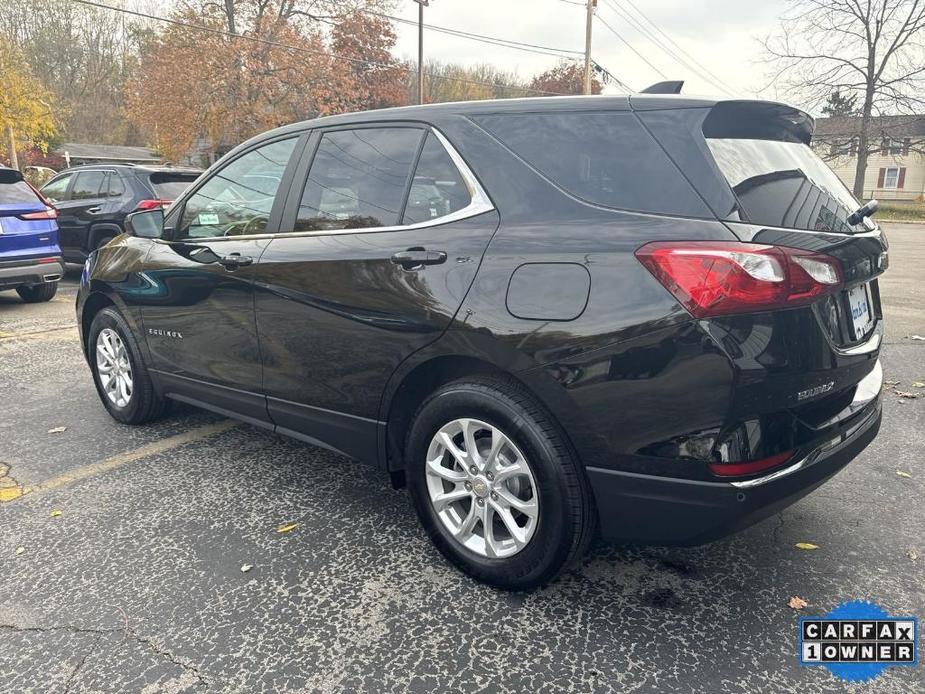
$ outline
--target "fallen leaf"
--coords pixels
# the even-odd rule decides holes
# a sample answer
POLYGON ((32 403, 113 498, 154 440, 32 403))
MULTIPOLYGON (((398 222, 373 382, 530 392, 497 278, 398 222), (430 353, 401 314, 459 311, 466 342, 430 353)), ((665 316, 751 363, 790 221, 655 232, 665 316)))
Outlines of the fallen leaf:
POLYGON ((919 396, 915 393, 903 391, 898 391, 898 390, 894 393, 901 398, 910 399, 915 399, 919 396))
POLYGON ((917 381, 911 383, 912 388, 925 388, 925 382, 917 381))
POLYGON ((20 546, 16 548, 15 553, 17 556, 22 554, 26 551, 24 546, 20 546))
POLYGON ((250 571, 253 567, 253 566, 249 564, 245 564, 240 567, 240 569, 242 573, 246 573, 250 571))
POLYGON ((804 608, 809 604, 805 600, 797 596, 792 596, 787 603, 789 607, 795 610, 799 610, 804 608))
POLYGON ((57 517, 62 515, 62 511, 57 509, 51 511, 50 514, 51 517, 57 517))
POLYGON ((918 560, 919 556, 915 549, 907 551, 907 556, 910 560, 914 562, 918 560))
POLYGON ((885 386, 889 386, 891 387, 899 384, 902 381, 896 380, 885 380, 884 383, 885 386))
POLYGON ((290 523, 279 526, 276 530, 276 532, 281 533, 286 533, 291 531, 297 527, 298 523, 290 523))
POLYGON ((910 473, 900 470, 896 470, 896 474, 901 477, 906 478, 912 478, 912 476, 910 473))
POLYGON ((796 548, 803 550, 814 550, 819 549, 818 545, 812 543, 804 542, 799 542, 795 544, 796 548))
POLYGON ((61 433, 67 430, 67 426, 58 426, 60 427, 56 427, 49 429, 47 433, 52 434, 61 433))
POLYGON ((925 341, 925 337, 918 335, 911 335, 911 340, 925 341))

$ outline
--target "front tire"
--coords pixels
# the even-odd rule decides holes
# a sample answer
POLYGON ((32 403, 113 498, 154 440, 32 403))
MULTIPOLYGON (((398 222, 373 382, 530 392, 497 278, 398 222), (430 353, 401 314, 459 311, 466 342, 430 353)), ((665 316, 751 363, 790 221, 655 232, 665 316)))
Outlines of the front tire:
POLYGON ((38 285, 17 287, 16 291, 22 300, 27 303, 33 303, 46 302, 50 300, 56 295, 58 284, 55 280, 55 282, 46 282, 38 285))
POLYGON ((93 319, 88 335, 88 352, 91 369, 98 393, 103 404, 114 419, 127 424, 143 424, 159 418, 165 410, 165 399, 157 394, 143 360, 136 340, 124 318, 112 307, 102 309, 93 319))
POLYGON ((526 590, 547 583, 584 554, 594 530, 593 501, 581 466, 557 424, 520 384, 509 380, 460 380, 444 386, 428 398, 418 410, 406 442, 406 465, 410 491, 419 519, 436 546, 449 561, 478 580, 503 589, 526 590))

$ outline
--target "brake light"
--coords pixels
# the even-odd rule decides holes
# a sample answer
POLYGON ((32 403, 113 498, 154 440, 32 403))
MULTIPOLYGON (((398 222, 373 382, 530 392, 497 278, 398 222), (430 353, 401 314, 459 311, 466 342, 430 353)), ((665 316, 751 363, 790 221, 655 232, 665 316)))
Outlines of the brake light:
POLYGON ((141 200, 136 209, 139 210, 148 210, 168 207, 172 202, 171 200, 155 199, 141 200))
POLYGON ((712 463, 708 466, 713 474, 720 476, 745 476, 755 474, 781 465, 789 460, 793 456, 794 450, 789 450, 782 453, 762 459, 744 462, 732 463, 712 463))
POLYGON ((833 293, 841 287, 842 277, 839 261, 829 256, 786 247, 734 242, 695 242, 655 242, 647 244, 636 251, 636 257, 678 300, 691 314, 698 318, 790 307, 808 303, 823 295, 833 293))
POLYGON ((23 220, 55 220, 58 216, 58 211, 53 207, 49 206, 44 210, 16 215, 23 220))
POLYGON ((59 261, 59 259, 54 257, 49 257, 51 258, 42 258, 37 260, 38 265, 39 264, 46 264, 55 263, 59 261))

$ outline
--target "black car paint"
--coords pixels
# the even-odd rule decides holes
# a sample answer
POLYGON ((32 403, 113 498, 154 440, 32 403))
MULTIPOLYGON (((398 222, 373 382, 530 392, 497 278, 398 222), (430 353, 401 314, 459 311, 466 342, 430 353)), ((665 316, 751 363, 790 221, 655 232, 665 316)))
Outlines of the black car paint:
POLYGON ((66 176, 70 176, 67 191, 68 196, 73 188, 77 173, 99 171, 118 178, 124 191, 118 196, 105 196, 75 200, 71 199, 55 201, 54 204, 59 213, 60 244, 65 262, 83 263, 89 255, 104 239, 123 234, 125 217, 137 209, 139 202, 158 197, 147 179, 153 173, 163 172, 194 176, 200 174, 199 170, 133 166, 122 164, 102 164, 81 166, 65 169, 47 182, 46 186, 66 176))
MULTIPOLYGON (((873 310, 882 317, 874 278, 885 269, 886 240, 880 231, 855 236, 752 228, 711 218, 673 217, 600 208, 577 200, 543 177, 467 117, 475 113, 503 113, 535 107, 516 100, 477 104, 453 104, 339 116, 288 126, 240 145, 205 174, 270 138, 302 134, 272 212, 266 238, 212 240, 191 244, 126 237, 92 255, 77 301, 85 334, 89 309, 111 300, 127 315, 134 330, 178 330, 183 339, 145 336, 157 386, 167 394, 344 452, 384 471, 401 470, 403 441, 414 405, 435 374, 504 373, 514 375, 553 413, 586 467, 607 537, 663 542, 699 542, 753 521, 811 489, 846 464, 877 432, 880 398, 849 414, 844 405, 856 385, 876 367, 878 348, 851 354, 852 346, 824 327, 818 306, 695 321, 632 255, 642 243, 659 240, 743 240, 823 251, 841 259, 849 284, 872 280, 873 310), (271 236, 290 229, 297 171, 308 167, 299 157, 319 129, 355 124, 411 124, 438 129, 461 155, 490 196, 496 211, 449 225, 395 231, 271 236), (584 269, 590 279, 584 307, 566 320, 557 312, 520 318, 509 309, 513 273, 528 264, 569 263, 584 269), (800 471, 754 490, 743 490, 710 474, 705 459, 684 452, 691 442, 726 443, 728 454, 749 460, 788 450, 815 455, 821 443, 847 434, 843 448, 800 471), (448 263, 406 271, 388 263, 388 256, 411 246, 447 252, 448 263), (205 257, 240 253, 254 257, 254 265, 230 271, 217 264, 190 261, 189 246, 206 247, 205 257), (796 392, 833 380, 830 393, 803 404, 794 401, 796 392)), ((660 96, 623 98, 561 99, 546 108, 634 110, 675 161, 687 157, 695 171, 710 164, 689 138, 715 101, 660 96)), ((527 295, 535 306, 560 307, 562 291, 542 272, 515 283, 514 303, 527 295)), ((688 179, 715 214, 728 213, 729 191, 699 178, 688 179)), ((168 233, 182 209, 182 198, 167 216, 168 233)))

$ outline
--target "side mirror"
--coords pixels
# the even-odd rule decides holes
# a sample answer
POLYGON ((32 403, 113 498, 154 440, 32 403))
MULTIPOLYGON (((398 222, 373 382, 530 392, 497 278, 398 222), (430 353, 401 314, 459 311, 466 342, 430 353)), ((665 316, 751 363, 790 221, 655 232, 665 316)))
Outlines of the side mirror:
POLYGON ((164 231, 164 213, 162 209, 154 209, 135 212, 127 215, 124 223, 127 234, 141 238, 157 239, 162 238, 164 231))

